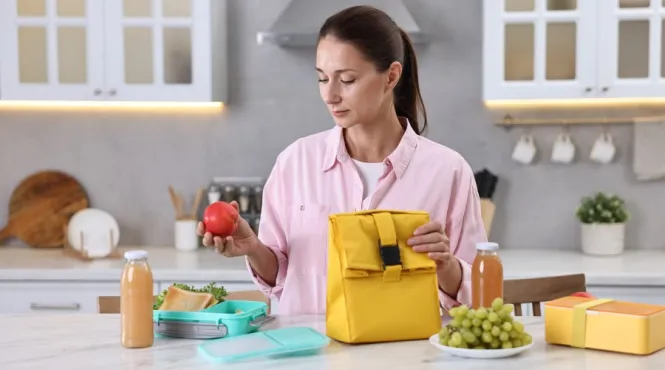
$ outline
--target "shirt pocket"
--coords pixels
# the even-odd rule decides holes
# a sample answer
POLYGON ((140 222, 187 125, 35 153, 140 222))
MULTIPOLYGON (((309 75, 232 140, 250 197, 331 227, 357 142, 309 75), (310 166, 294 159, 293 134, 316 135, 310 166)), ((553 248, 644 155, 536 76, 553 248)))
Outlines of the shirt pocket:
POLYGON ((328 219, 330 207, 323 205, 309 203, 311 204, 297 204, 292 206, 290 220, 288 239, 289 257, 289 269, 297 273, 306 274, 326 275, 328 238, 328 219))

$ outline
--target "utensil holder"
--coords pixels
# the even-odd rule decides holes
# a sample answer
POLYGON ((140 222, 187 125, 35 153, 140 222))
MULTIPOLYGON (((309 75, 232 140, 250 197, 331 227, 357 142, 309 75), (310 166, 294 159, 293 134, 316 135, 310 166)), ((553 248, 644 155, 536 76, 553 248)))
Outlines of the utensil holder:
POLYGON ((123 257, 117 247, 114 247, 113 238, 113 230, 109 230, 109 236, 108 241, 110 250, 109 254, 102 256, 90 256, 87 249, 83 232, 81 231, 79 234, 81 250, 77 250, 73 248, 68 239, 68 229, 66 225, 63 227, 64 231, 63 253, 72 257, 77 258, 81 260, 88 261, 100 259, 119 259, 123 257))
POLYGON ((196 251, 199 246, 198 234, 196 233, 197 223, 196 219, 179 219, 175 221, 174 229, 175 247, 177 251, 189 252, 196 251))

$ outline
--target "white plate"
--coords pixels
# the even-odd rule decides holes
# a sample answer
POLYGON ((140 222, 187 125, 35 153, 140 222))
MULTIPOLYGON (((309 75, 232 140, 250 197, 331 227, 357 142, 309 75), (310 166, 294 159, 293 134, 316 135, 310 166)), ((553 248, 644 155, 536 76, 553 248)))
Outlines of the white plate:
POLYGON ((86 208, 75 213, 70 220, 68 224, 68 241, 72 248, 78 251, 82 250, 81 241, 81 233, 83 233, 83 242, 88 255, 92 257, 103 257, 111 253, 112 249, 117 247, 119 240, 119 227, 117 221, 108 213, 102 210, 93 208, 86 208), (109 234, 112 233, 112 241, 109 234))
POLYGON ((430 343, 437 348, 446 353, 460 357, 480 359, 485 359, 504 358, 517 355, 528 350, 533 346, 533 342, 528 345, 516 348, 506 349, 489 349, 485 350, 475 349, 467 349, 444 346, 439 343, 439 333, 432 335, 429 339, 430 343))

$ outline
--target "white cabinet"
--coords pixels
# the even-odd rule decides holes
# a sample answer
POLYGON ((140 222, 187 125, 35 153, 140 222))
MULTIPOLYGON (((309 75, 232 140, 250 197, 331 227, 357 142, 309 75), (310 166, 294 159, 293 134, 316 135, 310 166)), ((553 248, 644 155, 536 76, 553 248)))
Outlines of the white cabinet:
POLYGON ((226 64, 226 1, 210 0, 3 0, 0 4, 0 100, 33 100, 102 101, 223 102, 225 98, 226 64))
POLYGON ((87 1, 5 0, 0 5, 0 98, 15 100, 95 100, 104 98, 104 52, 102 11, 104 1, 89 0, 87 1))
MULTIPOLYGON (((0 314, 10 313, 98 313, 97 296, 118 296, 120 292, 120 282, 78 282, 56 281, 40 282, 32 281, 30 282, 0 282, 0 314)), ((154 289, 155 294, 159 291, 156 283, 154 289)))
POLYGON ((499 100, 629 98, 661 98, 665 92, 664 32, 665 6, 661 0, 484 0, 483 81, 484 100, 489 102, 499 100))
POLYGON ((580 98, 593 95, 595 82, 596 10, 595 0, 546 1, 542 0, 484 0, 484 34, 483 45, 484 83, 484 100, 511 99, 529 99, 580 98))
MULTIPOLYGON (((84 281, 54 281, 0 281, 0 314, 23 313, 98 313, 97 297, 102 296, 120 296, 120 283, 115 281, 92 282, 84 281)), ((228 292, 258 289, 253 282, 231 282, 219 281, 216 286, 223 286, 228 292)), ((155 296, 175 282, 173 281, 162 281, 154 281, 153 290, 155 296)), ((209 281, 194 281, 178 280, 177 282, 193 286, 199 288, 209 284, 209 281)), ((277 306, 277 300, 270 300, 274 311, 277 306)))
POLYGON ((631 97, 642 98, 662 98, 665 94, 665 3, 661 0, 616 0, 610 1, 606 0, 598 4, 598 18, 601 22, 598 29, 598 86, 602 95, 609 98, 631 97))

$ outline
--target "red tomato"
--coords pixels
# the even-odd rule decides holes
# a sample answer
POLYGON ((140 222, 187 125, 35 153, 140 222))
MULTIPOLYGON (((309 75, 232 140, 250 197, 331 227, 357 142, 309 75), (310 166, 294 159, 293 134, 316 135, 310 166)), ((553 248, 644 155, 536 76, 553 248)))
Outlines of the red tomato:
POLYGON ((238 224, 239 213, 231 204, 221 201, 217 201, 209 205, 204 212, 203 222, 207 232, 211 233, 215 236, 226 237, 232 234, 235 230, 238 224))
POLYGON ((589 293, 585 292, 577 292, 572 294, 571 295, 571 296, 578 297, 591 298, 595 298, 594 296, 589 293))

